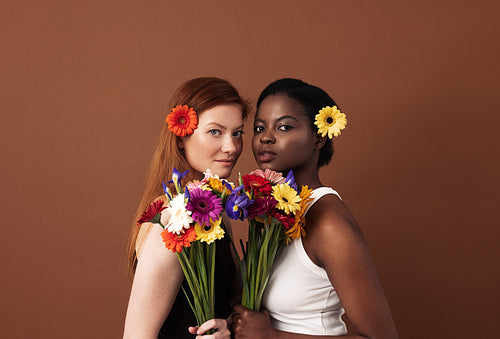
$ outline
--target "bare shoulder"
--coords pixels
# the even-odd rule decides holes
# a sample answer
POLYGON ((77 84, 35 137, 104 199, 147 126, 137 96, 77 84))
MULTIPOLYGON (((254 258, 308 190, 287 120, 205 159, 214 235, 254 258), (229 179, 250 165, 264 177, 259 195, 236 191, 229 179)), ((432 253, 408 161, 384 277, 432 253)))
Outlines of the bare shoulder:
POLYGON ((345 228, 355 232, 360 232, 360 229, 353 215, 343 201, 338 196, 331 194, 329 194, 324 196, 320 199, 311 207, 306 215, 307 230, 312 234, 319 233, 325 235, 339 231, 345 228))
POLYGON ((334 195, 327 195, 318 200, 310 209, 306 215, 306 236, 303 240, 304 247, 311 260, 325 270, 341 301, 348 317, 356 333, 372 338, 397 338, 397 333, 385 295, 378 279, 374 263, 361 231, 354 217, 341 199, 334 195))
MULTIPOLYGON (((161 233, 163 229, 160 225, 147 222, 140 225, 139 232, 136 241, 136 251, 138 254, 138 258, 140 257, 143 250, 144 246, 149 246, 154 245, 152 246, 158 247, 158 239, 161 239, 161 233)), ((168 206, 168 201, 164 195, 161 195, 153 200, 153 202, 158 201, 163 201, 165 206, 168 206)), ((164 212, 167 213, 167 217, 169 220, 169 216, 168 212, 164 212)))
POLYGON ((346 247, 355 244, 364 244, 364 238, 360 228, 356 220, 344 202, 337 196, 332 194, 328 194, 319 199, 309 210, 306 215, 306 236, 303 241, 306 250, 313 261, 321 266, 325 259, 324 256, 333 254, 332 251, 346 249, 346 247))

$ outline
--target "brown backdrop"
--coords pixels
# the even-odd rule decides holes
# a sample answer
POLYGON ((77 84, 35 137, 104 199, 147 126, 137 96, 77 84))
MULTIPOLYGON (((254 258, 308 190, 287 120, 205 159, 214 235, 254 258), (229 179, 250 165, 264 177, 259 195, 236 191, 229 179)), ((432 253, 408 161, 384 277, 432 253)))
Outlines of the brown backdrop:
MULTIPOLYGON (((130 285, 125 272, 124 251, 129 225, 143 186, 144 178, 172 91, 188 78, 213 75, 229 79, 248 97, 254 99, 266 84, 282 76, 298 77, 327 89, 348 115, 349 127, 337 141, 334 162, 322 172, 323 182, 338 188, 364 230, 402 338, 496 338, 499 332, 499 222, 498 207, 500 163, 495 135, 499 121, 499 1, 492 1, 270 1, 266 2, 198 1, 47 1, 3 2, 0 12, 1 192, 1 277, 0 328, 2 338, 117 338, 121 336, 130 285)), ((251 122, 247 123, 244 154, 234 173, 255 168, 250 149, 251 122)), ((236 224, 238 235, 245 237, 244 227, 236 224)))

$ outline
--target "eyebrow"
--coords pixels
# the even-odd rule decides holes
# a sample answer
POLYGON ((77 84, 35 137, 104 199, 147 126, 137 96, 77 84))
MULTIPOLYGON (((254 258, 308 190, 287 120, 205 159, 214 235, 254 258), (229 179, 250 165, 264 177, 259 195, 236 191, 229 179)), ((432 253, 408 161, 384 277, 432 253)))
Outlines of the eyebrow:
MULTIPOLYGON (((222 129, 227 129, 227 127, 220 124, 216 122, 211 122, 207 124, 207 126, 214 125, 222 129)), ((244 124, 243 124, 239 126, 234 129, 234 130, 239 129, 244 127, 244 124)))
MULTIPOLYGON (((299 121, 296 117, 288 115, 283 115, 285 116, 282 116, 275 121, 279 122, 286 119, 292 119, 298 122, 299 121)), ((259 122, 263 123, 266 122, 262 119, 255 119, 254 123, 255 122, 259 122)))

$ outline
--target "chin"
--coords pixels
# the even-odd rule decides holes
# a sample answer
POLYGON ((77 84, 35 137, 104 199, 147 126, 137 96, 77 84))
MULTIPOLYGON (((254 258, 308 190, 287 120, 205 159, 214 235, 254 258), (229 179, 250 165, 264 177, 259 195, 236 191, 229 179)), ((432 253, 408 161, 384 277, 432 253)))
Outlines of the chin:
POLYGON ((261 163, 263 164, 258 164, 260 169, 265 170, 265 169, 269 169, 275 171, 280 171, 280 170, 275 168, 277 167, 275 166, 271 163, 261 163))
POLYGON ((231 175, 232 169, 233 168, 229 169, 225 168, 226 169, 222 169, 214 170, 213 173, 218 176, 222 179, 226 179, 231 175))

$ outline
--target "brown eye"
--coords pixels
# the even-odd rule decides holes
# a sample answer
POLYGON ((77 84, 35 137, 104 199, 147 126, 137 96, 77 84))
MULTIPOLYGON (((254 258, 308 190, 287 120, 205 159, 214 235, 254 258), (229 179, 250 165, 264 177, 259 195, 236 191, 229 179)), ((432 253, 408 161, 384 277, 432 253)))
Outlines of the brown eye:
POLYGON ((254 133, 259 133, 263 131, 264 129, 264 127, 262 126, 255 126, 254 129, 254 133))
POLYGON ((293 127, 289 125, 280 125, 278 128, 278 130, 284 131, 288 131, 293 129, 293 127))

